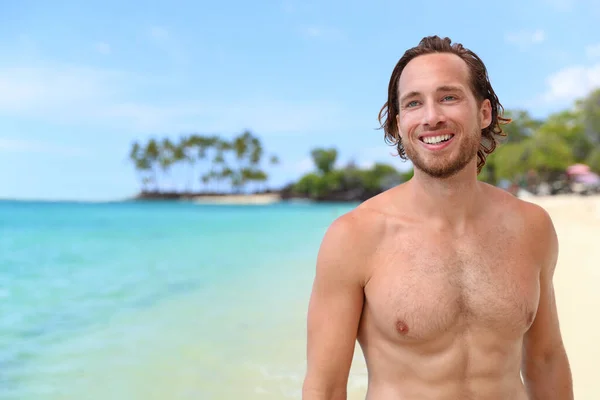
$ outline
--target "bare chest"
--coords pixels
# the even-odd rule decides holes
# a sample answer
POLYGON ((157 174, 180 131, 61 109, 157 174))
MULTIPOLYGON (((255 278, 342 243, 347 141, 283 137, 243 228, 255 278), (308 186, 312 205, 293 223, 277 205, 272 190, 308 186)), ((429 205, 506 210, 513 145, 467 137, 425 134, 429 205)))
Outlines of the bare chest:
POLYGON ((376 269, 366 289, 367 311, 375 325, 383 334, 405 339, 428 340, 450 331, 474 327, 495 332, 507 338, 515 338, 523 334, 532 323, 537 308, 539 292, 538 267, 530 256, 516 245, 502 247, 498 242, 495 246, 456 246, 424 241, 417 245, 403 249, 398 256, 384 259, 376 269))

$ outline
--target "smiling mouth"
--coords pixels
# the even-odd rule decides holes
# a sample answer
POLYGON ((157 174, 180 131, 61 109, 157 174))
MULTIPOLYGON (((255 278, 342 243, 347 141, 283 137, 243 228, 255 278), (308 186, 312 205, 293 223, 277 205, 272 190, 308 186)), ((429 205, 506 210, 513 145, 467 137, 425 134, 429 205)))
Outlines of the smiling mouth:
POLYGON ((443 143, 451 139, 454 135, 452 134, 444 134, 446 135, 431 136, 423 137, 419 138, 421 141, 427 144, 438 144, 443 143))

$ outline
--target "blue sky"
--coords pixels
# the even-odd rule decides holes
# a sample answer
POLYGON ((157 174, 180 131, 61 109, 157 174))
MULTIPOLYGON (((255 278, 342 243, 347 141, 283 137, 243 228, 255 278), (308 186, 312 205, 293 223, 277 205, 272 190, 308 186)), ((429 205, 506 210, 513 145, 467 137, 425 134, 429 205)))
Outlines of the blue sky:
POLYGON ((385 99, 390 72, 403 52, 427 35, 448 36, 477 52, 486 64, 493 84, 505 108, 523 108, 540 117, 566 107, 600 83, 600 3, 594 0, 554 0, 506 1, 500 4, 469 1, 443 2, 268 0, 260 2, 235 1, 221 2, 192 1, 166 2, 147 1, 107 2, 8 2, 1 7, 0 26, 0 198, 111 200, 133 195, 139 187, 135 171, 126 159, 131 141, 196 132, 220 134, 227 138, 248 129, 260 137, 267 152, 279 155, 282 163, 269 171, 273 187, 292 181, 311 168, 309 152, 315 146, 337 146, 342 164, 352 159, 363 166, 382 160, 403 169, 408 166, 389 154, 394 150, 385 144, 376 117, 385 99))

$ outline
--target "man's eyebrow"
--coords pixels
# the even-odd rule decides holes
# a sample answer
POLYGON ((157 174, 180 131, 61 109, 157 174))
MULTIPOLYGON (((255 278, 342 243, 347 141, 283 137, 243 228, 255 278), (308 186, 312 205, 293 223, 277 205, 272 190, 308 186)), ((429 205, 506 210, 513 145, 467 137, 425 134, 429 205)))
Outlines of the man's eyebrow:
POLYGON ((441 92, 447 92, 456 91, 463 92, 463 88, 459 86, 445 85, 444 86, 438 87, 436 91, 441 92))
POLYGON ((402 103, 407 99, 412 97, 416 97, 416 96, 420 95, 420 92, 415 91, 411 91, 401 96, 399 100, 401 100, 398 102, 402 103))
MULTIPOLYGON (((464 92, 463 88, 459 86, 448 85, 444 85, 437 88, 435 92, 464 92)), ((406 99, 419 96, 421 93, 417 91, 412 91, 405 94, 400 97, 400 103, 404 102, 406 99)))

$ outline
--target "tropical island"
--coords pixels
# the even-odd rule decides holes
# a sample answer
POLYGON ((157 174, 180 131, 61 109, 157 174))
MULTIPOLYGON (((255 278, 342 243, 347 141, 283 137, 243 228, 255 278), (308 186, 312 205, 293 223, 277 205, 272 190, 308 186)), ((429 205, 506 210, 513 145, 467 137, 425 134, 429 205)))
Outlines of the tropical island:
MULTIPOLYGON (((342 167, 337 167, 338 151, 334 148, 314 148, 309 152, 315 169, 281 188, 269 187, 266 166, 277 166, 280 162, 279 157, 266 151, 261 139, 250 131, 245 131, 229 139, 216 135, 189 134, 181 136, 177 141, 167 138, 160 139, 152 138, 145 143, 133 142, 128 155, 139 178, 141 189, 135 199, 148 200, 184 200, 228 202, 242 202, 265 203, 282 200, 297 199, 316 201, 363 201, 412 177, 412 170, 401 172, 391 164, 377 163, 367 168, 359 168, 352 160, 342 167)), ((600 88, 574 103, 570 108, 550 115, 544 119, 533 118, 527 110, 507 110, 505 115, 512 119, 512 123, 502 126, 508 137, 489 158, 479 177, 483 181, 496 185, 510 185, 526 188, 534 194, 542 183, 551 188, 550 193, 561 192, 567 169, 574 164, 586 165, 591 172, 600 173, 600 88)))

